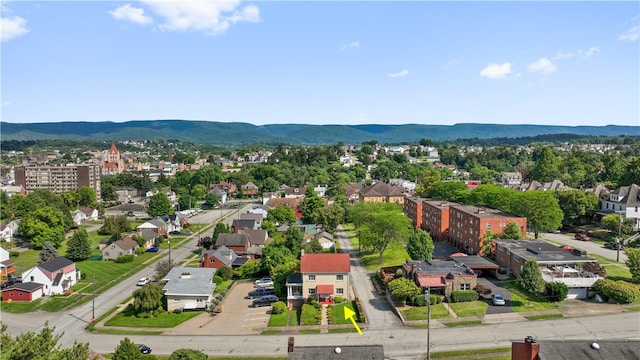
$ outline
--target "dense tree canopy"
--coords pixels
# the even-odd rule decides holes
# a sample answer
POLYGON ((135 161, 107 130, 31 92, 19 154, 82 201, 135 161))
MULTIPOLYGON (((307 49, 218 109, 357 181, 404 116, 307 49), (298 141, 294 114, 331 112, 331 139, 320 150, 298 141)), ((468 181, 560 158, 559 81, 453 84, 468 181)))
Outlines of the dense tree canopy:
POLYGON ((408 239, 407 246, 407 252, 412 260, 431 260, 433 252, 435 247, 429 233, 421 229, 414 229, 410 234, 408 239))
POLYGON ((152 217, 161 216, 168 214, 173 214, 173 207, 169 199, 166 194, 162 193, 158 193, 154 195, 149 199, 149 204, 147 209, 147 213, 152 217))
POLYGON ((50 360, 95 359, 95 357, 89 355, 89 347, 88 343, 80 343, 74 342, 71 348, 61 348, 58 344, 63 334, 55 334, 55 328, 50 326, 46 322, 44 327, 38 332, 24 332, 14 338, 12 335, 7 332, 7 324, 0 323, 0 355, 0 360, 50 360))
POLYGON ((85 228, 80 228, 75 231, 67 243, 66 257, 73 261, 80 261, 85 260, 90 258, 91 252, 91 244, 89 240, 88 234, 85 228))
POLYGON ((19 233, 30 240, 32 246, 36 248, 41 248, 45 242, 49 241, 57 248, 62 242, 67 228, 64 220, 64 216, 59 209, 52 206, 42 206, 24 215, 19 225, 19 233))
POLYGON ((558 201, 551 193, 542 191, 526 191, 519 194, 513 206, 516 214, 526 217, 529 228, 533 230, 536 240, 540 232, 545 231, 554 231, 560 227, 563 217, 563 213, 559 206, 558 201))

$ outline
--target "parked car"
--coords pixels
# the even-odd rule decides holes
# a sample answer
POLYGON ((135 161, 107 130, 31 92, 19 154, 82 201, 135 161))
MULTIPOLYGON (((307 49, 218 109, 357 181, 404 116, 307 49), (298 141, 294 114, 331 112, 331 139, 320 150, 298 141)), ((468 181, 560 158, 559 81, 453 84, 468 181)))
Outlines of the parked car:
POLYGON ((139 344, 137 345, 139 349, 142 354, 151 354, 152 351, 150 347, 143 344, 139 344))
POLYGON ((193 234, 193 231, 189 230, 185 231, 183 231, 182 234, 191 235, 193 234))
POLYGON ((575 235, 575 239, 583 241, 589 241, 590 239, 588 235, 584 233, 578 233, 575 235))
POLYGON ((147 284, 151 283, 151 279, 148 277, 144 277, 139 279, 136 285, 139 286, 143 286, 147 284))
POLYGON ((274 285, 273 281, 270 279, 260 279, 255 281, 255 286, 259 288, 272 288, 274 285))
POLYGON ((277 296, 273 295, 266 295, 252 301, 252 307, 270 306, 271 305, 279 300, 277 296))
POLYGON ((492 301, 493 305, 498 306, 504 306, 506 303, 504 297, 500 294, 493 294, 492 297, 492 301))
POLYGON ((153 247, 149 248, 145 251, 148 252, 158 252, 159 248, 158 250, 158 247, 153 247))
POLYGON ((126 215, 129 217, 134 217, 135 215, 133 211, 128 211, 126 215))
POLYGON ((262 288, 257 288, 256 290, 250 291, 246 297, 246 298, 250 299, 259 298, 263 296, 270 295, 275 295, 275 293, 274 289, 262 288))
POLYGON ((613 241, 605 244, 605 247, 610 249, 617 250, 621 250, 625 247, 624 246, 622 243, 613 241))
POLYGON ((176 235, 180 235, 181 233, 181 231, 179 230, 174 230, 169 232, 171 233, 169 234, 176 235))

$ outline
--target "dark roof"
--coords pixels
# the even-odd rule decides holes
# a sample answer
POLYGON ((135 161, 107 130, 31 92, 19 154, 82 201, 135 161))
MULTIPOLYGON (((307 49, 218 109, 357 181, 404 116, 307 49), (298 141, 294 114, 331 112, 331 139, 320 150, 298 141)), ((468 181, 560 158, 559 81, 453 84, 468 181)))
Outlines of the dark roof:
POLYGON ((383 182, 378 182, 364 189, 360 190, 360 194, 364 197, 372 197, 395 196, 405 196, 405 191, 403 187, 396 186, 392 186, 383 182))
POLYGON ((480 206, 470 205, 456 205, 451 207, 453 208, 479 218, 503 218, 510 219, 519 218, 523 218, 523 217, 515 215, 505 212, 501 210, 484 207, 480 206))
POLYGON ((256 220, 254 219, 237 219, 233 220, 233 228, 236 229, 241 229, 245 228, 254 229, 256 225, 256 220))
POLYGON ((593 262, 594 260, 584 256, 578 256, 563 250, 561 248, 543 241, 535 239, 526 239, 520 240, 504 239, 502 240, 495 240, 495 242, 499 248, 507 248, 514 254, 526 260, 533 258, 539 263, 563 263, 586 262, 593 262))
POLYGON ((472 274, 472 271, 463 265, 459 265, 457 262, 448 260, 432 260, 430 261, 412 261, 402 264, 406 272, 412 271, 414 264, 415 266, 415 274, 443 275, 452 274, 472 274))
POLYGON ((69 265, 74 264, 74 262, 64 257, 56 257, 51 260, 38 265, 38 267, 49 272, 53 272, 61 269, 69 265))
POLYGON ((384 356, 383 345, 349 345, 347 346, 316 346, 294 347, 292 352, 288 352, 288 360, 317 360, 338 359, 361 360, 383 360, 384 356))
POLYGON ((28 292, 32 292, 41 288, 45 285, 42 284, 33 282, 28 282, 26 283, 18 283, 11 286, 3 290, 3 291, 14 290, 18 290, 28 292))
POLYGON ((239 234, 223 233, 219 233, 216 242, 216 247, 225 246, 245 246, 250 243, 250 236, 247 234, 239 234))
POLYGON ((595 341, 599 346, 599 349, 594 349, 592 345, 594 341, 586 340, 552 340, 548 341, 539 341, 540 345, 539 353, 538 353, 540 360, 546 360, 550 359, 557 360, 572 360, 576 359, 587 360, 607 360, 611 359, 622 360, 631 359, 635 360, 640 359, 640 341, 636 340, 599 340, 595 341))
POLYGON ((286 280, 286 284, 302 284, 303 282, 302 274, 301 273, 297 273, 292 275, 287 276, 286 280))
POLYGON ((59 285, 61 280, 63 276, 63 274, 62 272, 58 272, 55 277, 53 281, 52 286, 57 286, 59 285))
POLYGON ((456 262, 464 265, 471 269, 497 269, 500 267, 493 262, 481 256, 477 255, 471 255, 467 256, 450 256, 456 262))

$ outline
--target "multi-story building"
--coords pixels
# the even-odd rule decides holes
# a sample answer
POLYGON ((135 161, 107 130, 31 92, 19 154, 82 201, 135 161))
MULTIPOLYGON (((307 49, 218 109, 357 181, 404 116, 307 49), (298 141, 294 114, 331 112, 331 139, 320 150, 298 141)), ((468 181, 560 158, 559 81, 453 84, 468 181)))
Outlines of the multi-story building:
POLYGON ((460 204, 454 202, 450 202, 430 199, 424 199, 422 206, 422 212, 420 215, 422 218, 422 229, 428 231, 434 241, 449 241, 449 230, 450 208, 452 206, 459 206, 460 204))
POLYGON ((414 228, 422 228, 422 212, 423 206, 422 204, 425 199, 420 197, 407 197, 404 202, 403 209, 405 215, 411 219, 413 224, 414 228))
POLYGON ((613 191, 609 194, 608 198, 601 201, 601 211, 604 213, 616 213, 620 214, 625 218, 630 218, 635 220, 635 228, 640 230, 640 186, 636 184, 632 184, 628 186, 623 186, 613 191))
POLYGON ((498 235, 502 234, 507 224, 514 221, 519 226, 521 234, 526 234, 526 226, 527 219, 523 217, 518 217, 499 210, 469 205, 459 205, 450 207, 449 220, 449 242, 458 248, 463 250, 471 254, 479 254, 481 245, 480 241, 484 236, 486 231, 490 231, 498 235))
POLYGON ((377 202, 396 203, 403 206, 406 195, 403 187, 397 186, 392 186, 383 182, 379 182, 359 191, 359 200, 362 202, 377 202))
POLYGON ((116 175, 122 173, 124 169, 124 163, 120 156, 119 150, 113 142, 106 155, 102 170, 104 175, 116 175))
POLYGON ((100 165, 70 165, 66 166, 54 165, 39 165, 32 164, 28 165, 15 167, 15 184, 23 186, 27 193, 40 189, 44 189, 49 190, 55 193, 60 193, 71 190, 77 190, 81 187, 85 186, 94 190, 96 194, 96 200, 100 202, 101 186, 101 169, 100 165))

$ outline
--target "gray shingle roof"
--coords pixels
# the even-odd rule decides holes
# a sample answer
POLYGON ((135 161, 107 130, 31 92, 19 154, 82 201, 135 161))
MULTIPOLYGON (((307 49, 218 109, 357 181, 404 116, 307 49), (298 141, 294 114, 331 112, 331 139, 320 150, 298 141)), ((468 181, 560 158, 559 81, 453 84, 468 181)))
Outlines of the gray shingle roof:
POLYGON ((164 287, 165 295, 180 295, 203 296, 212 295, 217 285, 211 282, 216 271, 216 269, 210 268, 198 268, 174 267, 163 280, 167 281, 164 287))
POLYGON ((74 263, 74 262, 64 257, 56 257, 51 260, 38 265, 40 268, 49 272, 54 272, 74 263))
POLYGON ((288 352, 288 360, 327 360, 332 359, 365 360, 384 360, 384 353, 382 345, 350 345, 348 346, 320 346, 294 347, 293 352, 288 352))

